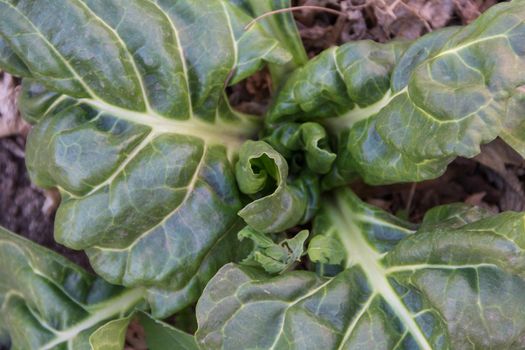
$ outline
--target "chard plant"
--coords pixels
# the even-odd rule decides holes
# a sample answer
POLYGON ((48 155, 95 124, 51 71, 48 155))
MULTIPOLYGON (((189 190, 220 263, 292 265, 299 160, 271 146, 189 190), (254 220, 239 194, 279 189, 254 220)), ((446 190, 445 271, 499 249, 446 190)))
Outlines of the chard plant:
POLYGON ((499 137, 525 157, 525 0, 497 4, 470 25, 439 30, 414 41, 395 41, 383 44, 363 40, 328 49, 309 61, 291 15, 280 10, 290 7, 288 0, 0 0, 0 68, 23 79, 19 107, 25 119, 33 125, 27 144, 26 160, 32 181, 42 188, 58 188, 62 199, 56 215, 55 240, 63 245, 86 252, 95 276, 57 254, 2 229, 0 233, 0 344, 15 349, 122 349, 130 320, 137 319, 144 328, 149 349, 525 349, 525 213, 509 212, 496 215, 461 203, 430 209, 421 224, 413 224, 361 201, 347 185, 358 177, 373 185, 420 181, 439 177, 455 157, 472 157, 480 152, 480 146, 499 137), (268 65, 276 93, 264 118, 243 114, 230 107, 225 90, 268 65), (198 330, 192 336, 163 321, 192 311, 194 304, 198 330), (257 20, 258 16, 277 10, 276 14, 257 20))

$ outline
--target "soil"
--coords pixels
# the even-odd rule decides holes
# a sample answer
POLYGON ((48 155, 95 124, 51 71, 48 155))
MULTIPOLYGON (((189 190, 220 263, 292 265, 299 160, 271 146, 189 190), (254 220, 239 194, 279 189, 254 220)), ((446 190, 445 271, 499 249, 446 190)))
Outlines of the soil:
MULTIPOLYGON (((460 25, 469 23, 497 1, 492 0, 293 0, 293 6, 309 5, 324 6, 343 12, 345 17, 318 11, 303 11, 294 13, 300 32, 309 56, 313 57, 326 48, 353 40, 368 39, 383 42, 394 39, 413 39, 438 28, 450 25, 460 25)), ((496 212, 507 210, 525 210, 525 196, 523 188, 525 177, 525 165, 523 159, 501 141, 497 140, 483 147, 483 153, 474 159, 458 159, 451 164, 445 174, 438 179, 415 184, 406 184, 372 187, 358 182, 351 186, 366 201, 417 222, 428 209, 437 205, 459 201, 482 206, 496 212)), ((89 269, 86 257, 83 253, 72 251, 55 243, 53 239, 53 225, 56 203, 54 192, 46 192, 31 184, 24 164, 24 150, 27 127, 18 123, 6 123, 20 117, 7 104, 6 91, 10 91, 10 102, 16 95, 16 81, 2 92, 7 80, 0 74, 0 135, 7 135, 0 139, 0 225, 54 250, 89 269)), ((271 82, 267 70, 262 71, 228 90, 232 105, 244 112, 263 114, 269 102, 271 82)), ((129 334, 128 349, 144 349, 140 327, 134 326, 129 334)))
POLYGON ((53 226, 55 211, 54 207, 48 208, 52 194, 42 190, 31 184, 24 161, 24 155, 25 137, 18 135, 0 139, 0 225, 29 239, 54 250, 75 262, 89 269, 87 258, 83 252, 70 250, 56 243, 53 238, 53 226))

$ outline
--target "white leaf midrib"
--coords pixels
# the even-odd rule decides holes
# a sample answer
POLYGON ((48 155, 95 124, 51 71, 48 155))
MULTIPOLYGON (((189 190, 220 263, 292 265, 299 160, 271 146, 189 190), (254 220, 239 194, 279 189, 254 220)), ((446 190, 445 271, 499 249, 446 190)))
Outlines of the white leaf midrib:
POLYGON ((34 31, 33 33, 42 39, 52 52, 56 55, 69 71, 73 76, 68 78, 75 78, 81 85, 90 96, 96 96, 93 90, 84 82, 82 78, 78 73, 71 65, 69 61, 65 59, 65 58, 55 47, 42 33, 39 28, 35 26, 25 13, 21 12, 19 8, 8 2, 3 0, 0 0, 0 2, 11 8, 23 18, 26 20, 26 21, 34 31))
POLYGON ((140 112, 129 110, 95 99, 80 99, 79 102, 84 103, 105 114, 132 123, 139 124, 150 127, 154 133, 158 135, 170 133, 190 136, 205 140, 212 144, 222 144, 226 146, 235 148, 240 146, 246 139, 252 137, 258 128, 256 123, 248 123, 243 120, 238 120, 237 123, 228 123, 220 119, 212 123, 204 121, 200 118, 196 118, 185 120, 170 119, 157 114, 154 112, 140 112))
POLYGON ((148 94, 144 85, 143 77, 141 75, 136 62, 134 58, 126 44, 117 30, 112 27, 106 22, 85 3, 81 0, 76 1, 98 22, 111 33, 112 33, 124 50, 128 58, 139 85, 145 106, 147 111, 151 110, 148 94))
MULTIPOLYGON (((362 108, 357 105, 352 109, 342 115, 326 119, 322 121, 323 125, 332 130, 337 131, 344 127, 349 128, 356 123, 360 121, 368 118, 378 113, 392 101, 396 97, 402 94, 408 93, 408 89, 406 85, 403 89, 393 94, 391 89, 387 90, 381 99, 370 105, 362 108)), ((456 55, 460 58, 459 52, 472 46, 493 40, 502 39, 508 40, 508 33, 518 26, 516 25, 501 33, 487 36, 465 42, 460 45, 442 51, 433 56, 428 58, 428 61, 432 61, 448 55, 456 55)), ((425 116, 440 124, 457 123, 475 114, 475 112, 461 118, 447 121, 443 121, 436 118, 424 109, 413 103, 415 107, 419 109, 425 116)), ((341 79, 344 81, 344 77, 337 63, 336 54, 334 49, 333 54, 333 58, 336 69, 341 79)), ((466 67, 473 68, 467 64, 463 61, 466 67)))
MULTIPOLYGON (((152 127, 153 131, 157 133, 172 133, 188 135, 200 138, 204 138, 212 144, 216 143, 225 145, 228 148, 238 148, 248 138, 254 136, 258 128, 256 123, 252 123, 244 118, 240 118, 234 122, 228 123, 217 117, 214 123, 208 123, 197 117, 193 118, 193 114, 190 114, 191 119, 182 121, 168 118, 158 114, 154 111, 150 109, 143 112, 130 110, 108 103, 94 92, 86 83, 66 58, 55 47, 33 22, 22 12, 16 6, 4 1, 0 1, 11 8, 26 20, 33 30, 35 35, 39 36, 70 72, 75 79, 81 84, 90 97, 78 100, 96 108, 101 112, 105 112, 118 118, 134 123, 138 123, 152 127)), ((135 64, 136 77, 144 90, 142 79, 135 64)), ((232 37, 232 43, 236 56, 237 44, 234 37, 232 37)), ((99 20, 112 30, 115 35, 115 31, 99 18, 99 20)), ((144 100, 147 105, 148 103, 146 94, 144 100)), ((126 46, 124 45, 125 51, 129 54, 126 46)), ((131 61, 134 65, 134 60, 132 56, 131 61)), ((231 22, 228 27, 231 29, 231 22)), ((122 42, 119 36, 116 37, 122 42)), ((184 56, 181 59, 185 62, 184 56)), ((87 6, 85 7, 92 12, 87 6)))
POLYGON ((352 109, 342 115, 324 119, 320 121, 326 128, 334 132, 340 132, 344 128, 349 128, 351 127, 360 121, 367 119, 377 114, 385 107, 390 104, 393 99, 407 91, 406 87, 392 95, 391 89, 387 90, 381 99, 365 107, 360 107, 356 104, 352 109))
POLYGON ((424 264, 406 265, 402 265, 390 267, 384 270, 387 275, 390 275, 395 273, 410 272, 415 272, 421 270, 432 270, 430 269, 444 270, 472 269, 476 270, 482 268, 498 268, 497 264, 487 263, 481 263, 477 264, 468 264, 456 265, 434 264, 424 264))
POLYGON ((352 220, 354 214, 348 207, 344 198, 338 196, 335 204, 329 212, 330 217, 340 232, 341 241, 351 257, 351 264, 360 266, 366 276, 372 290, 376 294, 381 296, 405 326, 419 346, 424 350, 432 350, 432 347, 417 323, 415 322, 414 317, 404 304, 388 281, 386 271, 380 262, 381 254, 370 247, 361 233, 360 229, 352 220))
POLYGON ((80 333, 93 327, 102 322, 129 310, 141 300, 144 296, 144 292, 142 289, 138 288, 126 292, 114 298, 108 300, 100 304, 96 311, 92 311, 92 315, 79 323, 67 329, 55 332, 58 336, 51 341, 41 346, 39 350, 49 350, 76 337, 80 333))

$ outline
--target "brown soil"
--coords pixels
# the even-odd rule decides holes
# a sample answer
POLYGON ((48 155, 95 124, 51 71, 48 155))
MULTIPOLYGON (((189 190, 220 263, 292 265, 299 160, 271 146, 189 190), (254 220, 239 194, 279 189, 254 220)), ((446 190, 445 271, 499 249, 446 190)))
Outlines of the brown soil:
POLYGON ((83 252, 73 251, 54 242, 53 233, 54 208, 46 210, 46 193, 30 183, 24 160, 24 150, 25 140, 23 136, 12 136, 0 139, 0 225, 12 231, 20 234, 40 244, 48 247, 66 256, 84 267, 89 268, 87 258, 83 252))
POLYGON ((294 6, 311 5, 328 7, 343 12, 347 16, 339 16, 324 12, 302 11, 295 14, 301 34, 309 55, 313 56, 322 50, 333 45, 339 45, 349 41, 367 39, 383 42, 394 39, 414 39, 430 31, 447 26, 468 24, 489 7, 499 2, 496 0, 356 0, 293 0, 294 6))

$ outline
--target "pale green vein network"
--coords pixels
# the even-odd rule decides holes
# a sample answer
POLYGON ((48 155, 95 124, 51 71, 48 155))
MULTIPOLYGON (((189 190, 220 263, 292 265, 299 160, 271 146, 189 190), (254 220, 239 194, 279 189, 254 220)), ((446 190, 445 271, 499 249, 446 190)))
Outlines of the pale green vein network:
POLYGON ((323 283, 319 286, 297 299, 292 303, 287 306, 284 311, 283 310, 284 315, 280 323, 280 327, 275 337, 274 341, 270 347, 270 349, 274 350, 278 344, 278 342, 284 334, 284 326, 286 322, 287 312, 289 310, 300 302, 314 295, 321 290, 329 285, 332 281, 334 280, 330 279, 323 283))
POLYGON ((171 17, 165 13, 159 5, 157 0, 151 1, 151 3, 155 5, 170 24, 170 26, 173 31, 176 40, 176 44, 178 49, 180 58, 182 65, 183 73, 187 92, 189 112, 191 118, 194 118, 193 107, 190 90, 190 85, 188 77, 188 69, 186 61, 184 54, 184 49, 181 43, 179 31, 177 29, 171 17))
MULTIPOLYGON (((115 248, 109 248, 97 246, 93 246, 93 248, 101 251, 114 252, 120 252, 129 251, 142 239, 147 236, 157 228, 163 226, 169 218, 173 216, 187 201, 191 195, 194 188, 199 180, 199 176, 202 168, 204 165, 208 149, 205 144, 203 148, 203 153, 197 166, 192 178, 189 183, 185 188, 186 192, 185 196, 178 206, 177 206, 160 221, 147 231, 143 232, 140 236, 135 239, 131 245, 121 249, 115 248)), ((128 254, 128 261, 126 265, 129 266, 129 261, 131 254, 128 254)))
POLYGON ((89 12, 91 16, 92 16, 107 29, 112 33, 125 50, 125 51, 132 66, 141 90, 142 97, 145 104, 147 114, 151 112, 151 108, 146 89, 144 85, 143 78, 139 72, 136 62, 134 58, 131 54, 126 44, 122 39, 119 33, 113 28, 104 21, 90 8, 82 1, 78 0, 77 3, 81 4, 84 9, 89 12))
MULTIPOLYGON (((4 262, 0 268, 0 275, 7 274, 8 278, 0 281, 0 289, 3 301, 0 318, 7 317, 9 324, 4 325, 10 330, 14 327, 19 336, 35 336, 32 332, 36 325, 31 322, 35 322, 52 336, 49 340, 35 348, 41 350, 51 350, 62 344, 66 344, 67 348, 71 349, 73 343, 81 333, 92 332, 105 321, 128 313, 143 300, 145 292, 142 288, 125 290, 115 287, 114 292, 106 295, 104 299, 92 304, 84 303, 77 299, 84 288, 85 297, 94 296, 98 293, 109 293, 106 289, 110 286, 92 276, 61 256, 14 234, 0 228, 0 247, 5 258, 14 260, 10 262, 4 262), (55 325, 58 321, 50 318, 48 312, 58 312, 63 312, 64 316, 71 317, 73 312, 81 312, 82 317, 67 323, 64 329, 58 329, 55 325), (11 312, 21 312, 11 308, 21 302, 24 304, 26 314, 20 319, 13 320, 9 318, 11 312), (74 278, 77 288, 81 289, 79 295, 73 294, 67 289, 67 284, 71 282, 70 278, 74 278), (8 268, 15 263, 14 269, 1 271, 8 268), (14 304, 10 303, 13 298, 17 299, 14 304), (60 307, 66 308, 57 310, 53 309, 60 307), (29 329, 26 334, 25 326, 29 329), (46 311, 41 311, 42 306, 46 311)), ((38 339, 25 339, 30 343, 37 345, 33 341, 38 339)), ((17 347, 21 346, 15 342, 12 346, 17 347)))
POLYGON ((337 198, 338 206, 334 210, 330 211, 334 224, 344 237, 344 244, 350 258, 349 264, 361 266, 373 291, 382 297, 389 304, 393 311, 407 328, 416 341, 423 350, 432 350, 432 348, 419 326, 415 321, 413 316, 403 303, 388 281, 386 271, 379 261, 381 257, 374 249, 372 249, 361 234, 359 229, 352 220, 353 213, 347 209, 347 204, 339 197, 337 198))
POLYGON ((350 337, 355 328, 358 324, 362 317, 368 310, 377 294, 373 293, 368 297, 368 298, 366 302, 362 305, 360 310, 353 318, 344 335, 341 339, 340 346, 339 344, 338 350, 343 350, 346 342, 350 337))

